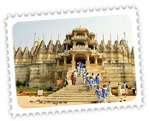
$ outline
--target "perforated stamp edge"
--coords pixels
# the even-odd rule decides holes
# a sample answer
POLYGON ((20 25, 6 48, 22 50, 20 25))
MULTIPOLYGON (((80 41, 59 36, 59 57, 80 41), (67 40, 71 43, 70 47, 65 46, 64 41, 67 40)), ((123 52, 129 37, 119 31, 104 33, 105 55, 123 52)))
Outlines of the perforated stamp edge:
POLYGON ((142 62, 141 43, 140 26, 140 22, 139 11, 137 7, 133 5, 131 6, 122 6, 114 7, 94 8, 85 8, 81 9, 65 10, 59 10, 43 12, 22 13, 8 14, 6 18, 4 18, 4 24, 5 38, 7 55, 7 59, 8 69, 7 67, 8 73, 8 84, 9 88, 8 89, 10 102, 9 103, 10 106, 9 113, 14 117, 26 115, 40 115, 44 114, 67 113, 79 112, 96 111, 109 110, 122 109, 135 108, 139 108, 139 109, 145 105, 143 90, 144 92, 143 85, 143 71, 142 62), (135 27, 137 42, 134 43, 135 49, 135 60, 138 60, 135 63, 136 70, 137 90, 139 90, 137 93, 137 97, 132 101, 128 102, 114 103, 99 104, 79 105, 68 106, 54 107, 34 108, 28 109, 24 109, 18 106, 17 103, 16 96, 14 92, 16 90, 15 87, 14 64, 13 55, 13 51, 12 36, 11 23, 15 21, 20 19, 28 20, 28 21, 33 18, 35 20, 39 20, 39 18, 42 20, 49 18, 53 16, 57 16, 58 18, 62 15, 66 15, 69 19, 68 15, 77 15, 84 14, 101 13, 113 12, 116 11, 124 11, 122 12, 129 11, 133 11, 132 13, 134 14, 135 18, 135 27))

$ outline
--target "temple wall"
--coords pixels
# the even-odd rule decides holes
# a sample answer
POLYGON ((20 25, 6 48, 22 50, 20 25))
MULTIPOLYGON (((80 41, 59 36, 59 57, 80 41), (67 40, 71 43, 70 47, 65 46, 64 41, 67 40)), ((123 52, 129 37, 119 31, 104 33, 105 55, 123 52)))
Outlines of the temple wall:
POLYGON ((29 72, 30 64, 19 64, 15 65, 15 78, 16 82, 17 80, 21 82, 28 81, 29 79, 29 72))
POLYGON ((30 66, 30 70, 29 85, 31 87, 38 87, 47 86, 45 87, 55 86, 56 82, 56 78, 57 78, 55 74, 56 68, 56 64, 51 62, 52 63, 35 63, 30 66))
POLYGON ((129 86, 134 86, 135 76, 135 67, 131 65, 133 64, 129 63, 125 63, 123 66, 123 63, 117 63, 119 64, 113 63, 106 63, 105 66, 105 70, 107 73, 107 80, 111 82, 111 85, 115 86, 119 85, 117 84, 119 83, 123 85, 125 81, 129 86))

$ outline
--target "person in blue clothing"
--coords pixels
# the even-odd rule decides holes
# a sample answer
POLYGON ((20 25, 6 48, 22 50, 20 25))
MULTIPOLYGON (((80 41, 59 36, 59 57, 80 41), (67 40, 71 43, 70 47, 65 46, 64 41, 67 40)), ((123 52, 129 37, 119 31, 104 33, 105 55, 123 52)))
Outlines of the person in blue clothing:
POLYGON ((83 68, 84 64, 82 62, 81 64, 81 68, 83 68))
POLYGON ((104 103, 106 103, 107 92, 105 91, 107 90, 106 85, 103 85, 102 91, 104 103))
POLYGON ((92 76, 90 76, 89 81, 89 89, 91 92, 93 85, 93 81, 92 76))
POLYGON ((100 77, 99 72, 96 77, 96 84, 100 86, 100 77))
POLYGON ((79 63, 77 63, 77 73, 79 73, 80 67, 79 68, 79 63))
POLYGON ((96 94, 98 99, 98 103, 100 103, 100 100, 102 97, 99 86, 98 84, 97 87, 95 91, 95 95, 96 94))
POLYGON ((79 66, 81 69, 81 62, 79 62, 79 66))
POLYGON ((80 68, 80 74, 82 77, 83 68, 80 68))
POLYGON ((83 81, 85 85, 86 82, 86 76, 85 71, 83 75, 83 81))
POLYGON ((88 83, 90 78, 89 74, 87 72, 86 77, 86 83, 88 83))
POLYGON ((84 73, 86 72, 85 67, 82 68, 82 69, 83 74, 84 73))
POLYGON ((92 73, 93 85, 94 88, 95 80, 94 73, 92 73))

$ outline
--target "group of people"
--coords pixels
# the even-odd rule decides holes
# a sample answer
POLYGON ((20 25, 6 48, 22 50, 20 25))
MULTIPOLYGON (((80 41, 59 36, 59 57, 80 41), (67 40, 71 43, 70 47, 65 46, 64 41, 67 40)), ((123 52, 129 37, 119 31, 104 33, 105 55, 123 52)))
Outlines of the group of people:
MULTIPOLYGON (((104 86, 103 84, 103 88, 101 89, 100 80, 100 74, 98 73, 95 78, 94 74, 93 72, 90 76, 89 73, 84 72, 83 75, 83 80, 84 84, 88 84, 89 86, 89 90, 90 92, 95 85, 96 83, 97 87, 95 93, 97 95, 98 99, 98 103, 99 103, 101 98, 103 97, 104 98, 104 102, 106 102, 106 98, 109 93, 109 96, 111 94, 110 83, 109 81, 107 89, 105 84, 104 86), (102 94, 101 91, 99 90, 102 90, 102 94), (108 94, 107 93, 108 90, 108 94)), ((78 72, 74 71, 74 74, 73 72, 71 76, 72 84, 72 85, 76 85, 77 80, 77 76, 78 72)))
POLYGON ((77 79, 77 75, 78 75, 76 71, 74 71, 71 76, 72 84, 72 85, 76 85, 77 79))
POLYGON ((78 62, 76 66, 77 66, 77 73, 81 75, 86 72, 85 64, 81 63, 83 62, 78 62))
POLYGON ((102 94, 100 90, 101 90, 100 87, 101 89, 100 80, 100 74, 98 73, 95 78, 94 74, 93 72, 91 76, 90 77, 89 73, 84 73, 83 76, 83 80, 84 84, 89 84, 89 89, 91 92, 93 86, 94 88, 96 82, 97 87, 95 93, 97 95, 98 99, 98 103, 100 103, 100 100, 103 96, 104 102, 106 102, 106 98, 108 94, 107 95, 107 90, 110 96, 111 94, 110 81, 108 84, 108 88, 106 88, 106 85, 103 85, 102 92, 102 94))

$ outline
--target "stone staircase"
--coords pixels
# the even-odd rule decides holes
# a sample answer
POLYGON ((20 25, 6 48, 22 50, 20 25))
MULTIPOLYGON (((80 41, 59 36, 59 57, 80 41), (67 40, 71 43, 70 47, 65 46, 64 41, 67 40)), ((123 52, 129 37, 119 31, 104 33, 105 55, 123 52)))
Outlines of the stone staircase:
MULTIPOLYGON (((78 80, 76 85, 68 85, 65 87, 64 87, 58 91, 44 98, 42 101, 42 102, 61 103, 70 103, 70 102, 82 104, 94 103, 98 102, 96 101, 98 100, 96 94, 95 96, 95 91, 96 87, 93 87, 91 91, 89 91, 89 86, 88 84, 84 84, 83 82, 83 78, 80 76, 78 76, 78 80)), ((106 98, 107 102, 120 102, 120 99, 113 95, 108 95, 107 100, 106 98)), ((101 102, 103 102, 103 99, 101 99, 101 102)))

